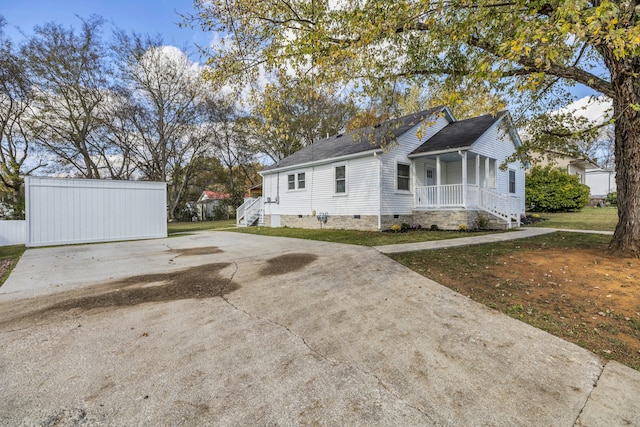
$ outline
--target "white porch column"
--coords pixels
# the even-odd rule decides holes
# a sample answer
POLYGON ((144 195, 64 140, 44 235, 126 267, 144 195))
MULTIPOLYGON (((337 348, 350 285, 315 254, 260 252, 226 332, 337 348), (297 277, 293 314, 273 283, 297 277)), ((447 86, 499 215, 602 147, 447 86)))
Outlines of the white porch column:
POLYGON ((441 168, 440 157, 438 154, 436 157, 436 206, 440 208, 441 202, 441 168))
POLYGON ((463 187, 462 194, 463 207, 467 208, 467 155, 467 151, 463 151, 465 152, 459 152, 459 153, 462 157, 462 183, 463 187))
POLYGON ((485 159, 485 178, 484 187, 485 189, 489 187, 490 171, 489 172, 490 164, 490 160, 487 156, 485 159))
POLYGON ((479 189, 480 171, 480 155, 478 154, 476 154, 475 169, 475 183, 478 187, 479 189))

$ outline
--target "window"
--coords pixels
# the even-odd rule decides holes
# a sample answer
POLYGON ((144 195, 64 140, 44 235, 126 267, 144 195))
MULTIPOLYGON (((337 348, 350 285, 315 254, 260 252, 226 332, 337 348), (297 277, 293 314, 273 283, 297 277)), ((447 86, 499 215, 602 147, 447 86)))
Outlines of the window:
POLYGON ((516 172, 513 170, 509 170, 509 193, 516 193, 516 172))
POLYGON ((397 189, 404 191, 409 191, 410 187, 410 166, 406 164, 397 163, 397 189))
POLYGON ((346 165, 334 166, 335 184, 335 194, 342 194, 346 193, 346 165))
POLYGON ((299 173, 294 173, 287 175, 287 186, 288 190, 300 190, 306 188, 306 175, 303 171, 299 173))

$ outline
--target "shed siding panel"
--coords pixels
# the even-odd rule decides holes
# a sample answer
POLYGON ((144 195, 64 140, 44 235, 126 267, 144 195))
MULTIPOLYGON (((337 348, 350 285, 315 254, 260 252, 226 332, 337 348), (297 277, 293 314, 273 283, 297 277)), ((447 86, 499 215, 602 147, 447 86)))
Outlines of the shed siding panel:
POLYGON ((0 246, 6 246, 17 245, 26 243, 26 220, 0 220, 0 246))
POLYGON ((133 181, 120 181, 27 177, 27 246, 36 246, 166 237, 166 187, 165 183, 133 181))

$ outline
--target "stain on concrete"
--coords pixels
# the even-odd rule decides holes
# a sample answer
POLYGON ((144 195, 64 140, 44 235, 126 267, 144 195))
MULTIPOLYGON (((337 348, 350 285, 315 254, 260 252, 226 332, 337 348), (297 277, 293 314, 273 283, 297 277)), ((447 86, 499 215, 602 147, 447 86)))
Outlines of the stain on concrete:
POLYGON ((31 310, 9 321, 29 320, 33 321, 52 314, 71 311, 75 314, 79 311, 86 311, 94 309, 106 309, 133 306, 145 303, 174 301, 188 299, 203 299, 223 296, 240 288, 240 286, 229 278, 223 276, 219 273, 231 263, 212 263, 171 272, 150 274, 135 276, 80 290, 72 291, 50 297, 58 302, 49 303, 36 310, 31 310))
POLYGON ((225 252, 219 248, 215 246, 210 246, 208 247, 198 247, 192 248, 172 249, 168 251, 178 255, 184 256, 188 256, 207 255, 216 254, 225 252))
POLYGON ((318 256, 313 254, 295 253, 278 256, 267 260, 267 265, 260 269, 259 274, 266 276, 286 274, 287 273, 300 270, 309 264, 317 260, 318 256))
POLYGON ((238 285, 233 283, 228 279, 220 276, 219 271, 231 264, 225 263, 215 263, 190 268, 174 272, 150 274, 131 277, 110 283, 112 289, 108 292, 60 302, 50 307, 50 311, 78 309, 88 310, 96 308, 130 306, 151 302, 163 302, 194 298, 199 299, 221 296, 238 289, 238 285))

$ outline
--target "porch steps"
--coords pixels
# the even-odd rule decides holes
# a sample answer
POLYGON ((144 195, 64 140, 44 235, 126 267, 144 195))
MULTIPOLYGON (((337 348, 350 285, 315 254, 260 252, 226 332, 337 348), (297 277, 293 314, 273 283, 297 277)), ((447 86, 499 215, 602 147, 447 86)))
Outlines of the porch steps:
POLYGON ((236 227, 246 227, 264 224, 264 218, 262 206, 262 198, 248 198, 241 206, 236 209, 236 227))

